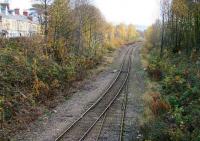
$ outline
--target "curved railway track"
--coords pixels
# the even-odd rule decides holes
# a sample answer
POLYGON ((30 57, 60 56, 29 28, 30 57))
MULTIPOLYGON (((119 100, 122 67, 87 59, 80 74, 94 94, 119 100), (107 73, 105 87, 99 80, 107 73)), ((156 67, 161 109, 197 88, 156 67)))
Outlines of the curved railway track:
POLYGON ((108 110, 114 102, 123 89, 128 79, 130 70, 131 63, 131 59, 132 47, 129 47, 129 48, 124 57, 123 63, 121 65, 120 70, 112 82, 104 92, 100 98, 84 113, 70 126, 58 136, 55 140, 56 141, 81 141, 85 139, 85 138, 88 134, 90 132, 100 119, 106 117, 106 115, 105 115, 108 110))

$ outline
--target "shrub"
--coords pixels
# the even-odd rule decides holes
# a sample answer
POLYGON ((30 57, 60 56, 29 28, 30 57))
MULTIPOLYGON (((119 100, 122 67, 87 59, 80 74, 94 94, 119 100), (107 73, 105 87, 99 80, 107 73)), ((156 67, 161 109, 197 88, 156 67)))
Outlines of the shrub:
MULTIPOLYGON (((84 53, 77 55, 71 51, 68 51, 67 54, 63 55, 61 61, 56 60, 54 56, 53 50, 49 49, 49 52, 45 52, 45 47, 41 39, 31 38, 18 38, 16 39, 11 39, 1 40, 0 55, 0 117, 4 115, 4 122, 9 123, 13 121, 17 122, 17 119, 22 112, 23 111, 29 111, 32 109, 34 109, 36 104, 43 104, 51 98, 53 98, 64 88, 68 86, 76 80, 81 80, 87 75, 86 70, 93 68, 101 61, 103 51, 99 51, 98 47, 92 51, 88 49, 84 53)), ((2 122, 1 117, 0 122, 2 122)))
POLYGON ((169 127, 166 123, 161 120, 157 119, 155 122, 155 120, 148 122, 144 125, 143 125, 141 129, 144 135, 145 140, 158 141, 169 141, 170 139, 170 137, 168 131, 169 127))
POLYGON ((152 98, 152 100, 150 104, 150 108, 151 110, 154 114, 155 115, 157 116, 167 112, 170 110, 170 106, 165 100, 161 98, 160 94, 156 93, 151 93, 153 94, 150 94, 152 98))
POLYGON ((158 58, 151 60, 147 69, 149 75, 153 80, 157 80, 158 81, 162 79, 163 74, 161 70, 161 66, 158 58))
POLYGON ((165 141, 198 141, 200 136, 199 137, 200 124, 199 120, 200 112, 200 106, 199 102, 200 92, 200 80, 198 76, 199 66, 196 64, 197 56, 195 56, 195 62, 190 58, 183 54, 177 54, 175 55, 168 52, 167 51, 165 55, 162 60, 156 57, 158 55, 153 55, 152 50, 151 50, 149 61, 149 66, 147 70, 150 77, 154 80, 158 80, 159 86, 156 90, 160 93, 152 93, 152 101, 149 106, 149 107, 154 114, 154 118, 145 124, 146 128, 145 139, 158 140, 158 139, 165 141), (152 133, 155 125, 160 124, 162 122, 163 128, 167 130, 160 130, 160 132, 156 132, 152 133), (165 136, 165 138, 161 139, 160 136, 165 136))

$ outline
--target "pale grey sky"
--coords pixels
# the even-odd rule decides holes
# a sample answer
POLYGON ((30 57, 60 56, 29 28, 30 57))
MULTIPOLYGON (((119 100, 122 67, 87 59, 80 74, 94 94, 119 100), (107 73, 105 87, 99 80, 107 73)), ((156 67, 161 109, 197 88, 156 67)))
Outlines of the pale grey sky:
POLYGON ((131 24, 142 25, 146 25, 144 26, 151 25, 159 16, 159 10, 160 12, 159 4, 159 0, 95 0, 95 2, 96 6, 100 9, 107 20, 113 23, 117 24, 122 22, 128 24, 133 23, 131 24))
POLYGON ((21 8, 19 9, 24 10, 30 8, 31 4, 31 0, 10 0, 11 2, 11 6, 10 4, 11 8, 21 8))
MULTIPOLYGON (((94 2, 93 3, 100 9, 107 20, 115 24, 123 23, 130 24, 130 23, 138 25, 143 25, 147 26, 152 24, 159 16, 159 0, 94 0, 94 2)), ((31 0, 11 0, 11 8, 19 8, 22 10, 28 9, 29 8, 31 4, 31 0)))

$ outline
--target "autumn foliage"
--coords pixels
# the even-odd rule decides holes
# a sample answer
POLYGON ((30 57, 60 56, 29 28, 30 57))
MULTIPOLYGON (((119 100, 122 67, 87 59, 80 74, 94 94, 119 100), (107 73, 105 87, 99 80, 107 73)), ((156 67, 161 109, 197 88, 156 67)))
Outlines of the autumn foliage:
POLYGON ((165 101, 162 99, 160 94, 158 93, 151 93, 150 96, 152 99, 152 100, 150 104, 150 108, 153 114, 157 116, 161 115, 161 114, 166 112, 170 110, 171 106, 165 101))
POLYGON ((18 128, 18 125, 26 124, 38 118, 44 111, 38 108, 39 107, 51 108, 55 107, 56 98, 60 98, 61 102, 68 97, 68 94, 76 81, 82 81, 88 74, 89 70, 94 68, 102 62, 103 56, 104 54, 112 51, 116 48, 121 46, 122 44, 135 41, 138 36, 136 29, 133 25, 129 25, 129 26, 122 24, 115 26, 106 22, 98 8, 95 7, 86 0, 75 0, 71 1, 67 0, 54 0, 53 2, 45 3, 46 1, 41 0, 44 3, 34 5, 39 14, 42 34, 34 37, 24 37, 8 39, 0 39, 0 123, 6 133, 18 128))

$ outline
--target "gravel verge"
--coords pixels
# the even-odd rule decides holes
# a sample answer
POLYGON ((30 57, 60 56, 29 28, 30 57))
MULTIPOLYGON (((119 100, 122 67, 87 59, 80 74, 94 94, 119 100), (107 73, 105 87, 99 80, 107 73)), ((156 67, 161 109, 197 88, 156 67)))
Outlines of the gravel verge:
POLYGON ((89 107, 99 98, 102 92, 110 82, 112 80, 116 73, 116 71, 119 67, 123 59, 123 55, 126 51, 127 48, 121 48, 115 52, 113 56, 106 56, 109 58, 114 58, 112 63, 108 65, 104 68, 104 71, 100 73, 96 76, 94 76, 85 81, 83 87, 80 88, 79 91, 74 94, 67 100, 52 110, 47 112, 46 114, 41 116, 38 120, 33 123, 29 124, 27 129, 21 131, 10 140, 15 141, 53 141, 57 135, 61 132, 74 121, 89 107))

